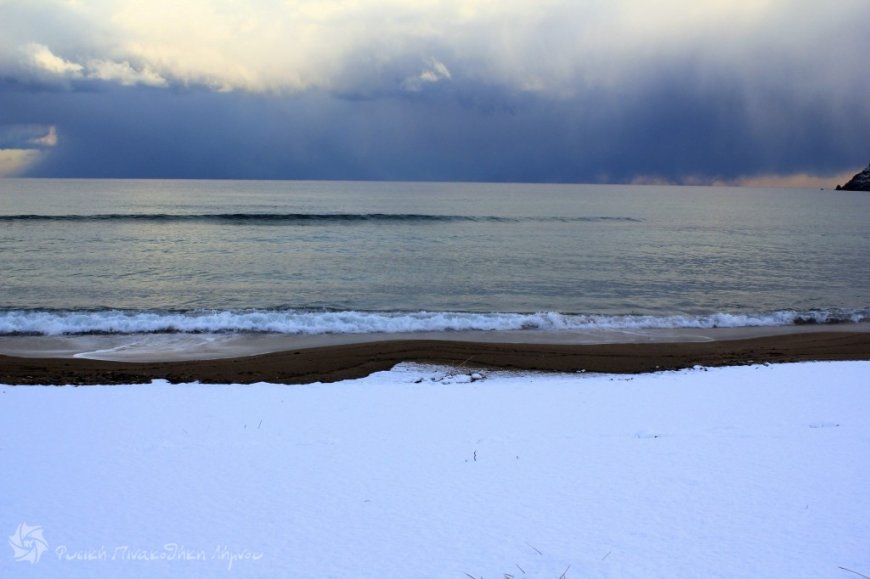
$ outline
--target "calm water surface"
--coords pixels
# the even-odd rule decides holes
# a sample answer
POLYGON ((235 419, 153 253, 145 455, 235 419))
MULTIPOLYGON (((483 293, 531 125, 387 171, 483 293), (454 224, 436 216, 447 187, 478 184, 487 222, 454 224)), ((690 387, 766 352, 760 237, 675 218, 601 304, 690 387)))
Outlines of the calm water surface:
POLYGON ((514 313, 552 312, 604 316, 682 316, 682 320, 717 314, 756 316, 774 312, 813 311, 860 320, 870 305, 870 195, 858 192, 783 189, 438 183, 188 181, 0 180, 0 332, 28 331, 21 320, 28 316, 121 310, 126 316, 186 312, 324 312, 413 313, 417 312, 514 313))

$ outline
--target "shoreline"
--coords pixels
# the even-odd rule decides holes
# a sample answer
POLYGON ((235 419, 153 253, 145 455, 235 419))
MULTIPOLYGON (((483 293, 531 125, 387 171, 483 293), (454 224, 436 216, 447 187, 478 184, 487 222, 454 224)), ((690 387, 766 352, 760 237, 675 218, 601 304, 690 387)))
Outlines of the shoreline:
POLYGON ((824 332, 870 332, 870 323, 853 324, 760 326, 706 328, 689 328, 550 330, 480 330, 384 333, 283 334, 262 332, 99 334, 40 336, 0 336, 0 355, 28 358, 77 358, 123 362, 172 362, 239 358, 293 350, 377 342, 410 341, 439 341, 508 344, 585 345, 666 342, 675 343, 749 339, 761 337, 824 332))
POLYGON ((507 341, 517 336, 501 336, 501 342, 488 333, 489 340, 473 340, 458 333, 450 339, 403 338, 389 339, 376 335, 365 336, 370 340, 339 344, 309 345, 246 356, 155 361, 117 361, 55 356, 32 357, 0 355, 0 383, 12 385, 103 385, 145 383, 162 378, 172 383, 247 384, 262 382, 297 384, 338 381, 364 377, 374 372, 387 370, 401 362, 418 362, 467 368, 525 371, 609 373, 630 374, 689 368, 697 365, 710 367, 805 361, 870 360, 870 333, 863 328, 823 328, 808 330, 788 328, 773 334, 734 338, 726 332, 715 332, 722 340, 699 334, 702 340, 657 340, 599 343, 536 343, 507 341))

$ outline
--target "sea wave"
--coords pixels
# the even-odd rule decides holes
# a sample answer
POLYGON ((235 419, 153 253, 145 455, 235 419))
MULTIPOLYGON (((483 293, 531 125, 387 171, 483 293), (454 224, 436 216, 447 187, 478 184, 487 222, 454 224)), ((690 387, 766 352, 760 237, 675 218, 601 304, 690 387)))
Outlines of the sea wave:
POLYGON ((421 214, 365 213, 231 213, 197 214, 133 213, 129 214, 70 214, 50 215, 36 214, 0 215, 0 222, 133 222, 160 223, 193 222, 220 224, 269 225, 297 225, 369 223, 418 223, 471 222, 484 223, 551 222, 640 222, 640 219, 618 216, 577 216, 573 217, 555 216, 528 217, 421 214))
POLYGON ((856 310, 835 309, 798 311, 786 310, 755 314, 717 313, 706 315, 598 315, 566 314, 554 312, 524 313, 412 312, 322 311, 290 309, 266 310, 202 310, 180 311, 103 310, 96 311, 72 310, 0 310, 0 335, 68 335, 99 334, 252 332, 302 335, 474 331, 559 331, 656 329, 781 326, 804 324, 822 324, 870 322, 870 308, 856 310))

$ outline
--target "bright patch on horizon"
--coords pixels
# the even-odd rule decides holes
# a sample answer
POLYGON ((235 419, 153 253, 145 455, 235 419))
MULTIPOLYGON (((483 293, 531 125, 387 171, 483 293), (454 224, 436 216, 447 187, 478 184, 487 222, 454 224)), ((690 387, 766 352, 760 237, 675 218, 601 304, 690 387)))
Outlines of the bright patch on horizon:
POLYGON ((37 165, 44 157, 46 150, 55 147, 58 143, 58 134, 56 126, 22 125, 0 126, 0 177, 14 177, 22 175, 37 165))
POLYGON ((829 188, 833 189, 836 185, 845 183, 855 174, 862 170, 858 168, 854 170, 845 171, 834 174, 812 174, 804 172, 788 174, 767 174, 744 176, 731 179, 725 179, 718 177, 707 177, 699 175, 688 175, 678 179, 672 179, 659 175, 639 175, 630 180, 630 185, 681 186, 745 187, 756 188, 829 188))
POLYGON ((41 151, 33 149, 0 149, 0 178, 20 176, 38 163, 41 159, 41 151))

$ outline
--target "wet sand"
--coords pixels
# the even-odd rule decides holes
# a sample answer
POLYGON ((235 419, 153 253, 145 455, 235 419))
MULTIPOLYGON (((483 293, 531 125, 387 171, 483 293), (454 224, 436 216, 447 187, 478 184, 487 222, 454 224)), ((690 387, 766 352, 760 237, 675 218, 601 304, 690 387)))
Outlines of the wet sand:
POLYGON ((112 345, 115 336, 91 336, 91 346, 109 346, 122 360, 94 359, 100 352, 81 350, 84 339, 10 337, 0 344, 0 352, 13 355, 0 355, 0 384, 112 384, 141 383, 163 378, 171 382, 238 383, 267 382, 293 384, 328 382, 360 377, 409 361, 477 368, 528 371, 635 373, 686 368, 697 365, 716 366, 779 362, 870 359, 870 332, 862 325, 831 328, 743 328, 732 330, 685 330, 677 332, 634 332, 632 338, 599 332, 594 336, 544 332, 456 333, 446 340, 444 333, 393 338, 384 335, 295 337, 281 336, 226 336, 190 349, 190 336, 161 350, 159 340, 138 349, 130 346, 124 360, 124 343, 112 345), (339 338, 343 343, 329 343, 339 338))
POLYGON ((704 342, 718 340, 732 340, 800 333, 835 332, 870 332, 870 324, 844 324, 827 326, 814 325, 694 329, 688 328, 664 329, 599 329, 568 331, 484 331, 295 335, 260 333, 234 333, 212 334, 204 333, 37 336, 0 336, 0 355, 35 358, 64 358, 68 357, 127 362, 162 362, 245 357, 291 350, 365 343, 420 340, 504 344, 546 344, 575 345, 660 342, 704 342))

